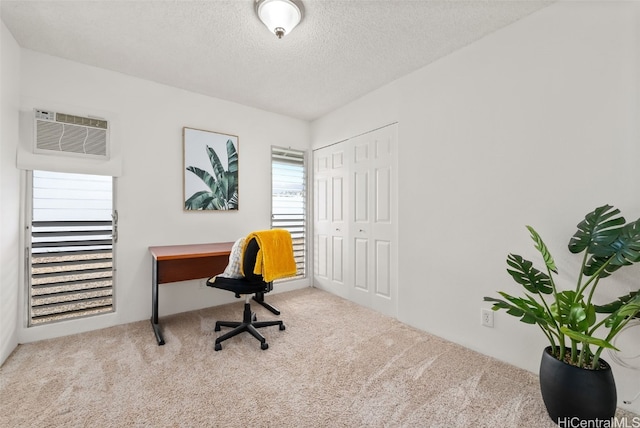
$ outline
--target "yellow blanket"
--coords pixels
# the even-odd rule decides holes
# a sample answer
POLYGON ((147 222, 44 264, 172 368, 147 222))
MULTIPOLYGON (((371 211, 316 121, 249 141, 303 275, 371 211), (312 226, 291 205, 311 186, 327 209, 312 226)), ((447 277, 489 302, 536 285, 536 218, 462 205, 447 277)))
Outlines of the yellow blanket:
POLYGON ((295 275, 297 272, 297 268, 293 253, 293 248, 291 236, 287 230, 281 229, 266 230, 253 232, 246 237, 244 246, 243 253, 251 239, 255 238, 260 248, 257 257, 254 274, 262 275, 265 282, 270 282, 274 280, 295 275))

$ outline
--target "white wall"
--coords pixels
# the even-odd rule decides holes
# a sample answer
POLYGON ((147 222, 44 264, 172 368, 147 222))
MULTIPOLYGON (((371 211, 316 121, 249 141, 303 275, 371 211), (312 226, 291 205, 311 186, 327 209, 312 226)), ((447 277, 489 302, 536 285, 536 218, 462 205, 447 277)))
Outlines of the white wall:
MULTIPOLYGON (((21 50, 20 110, 21 120, 35 107, 47 109, 67 108, 74 112, 103 115, 113 119, 114 132, 112 136, 122 152, 122 174, 117 180, 117 208, 119 212, 119 241, 117 245, 116 313, 103 316, 30 328, 18 327, 18 339, 20 343, 150 318, 151 312, 151 258, 148 252, 148 246, 232 241, 252 230, 270 228, 270 145, 288 146, 304 150, 309 147, 309 124, 303 121, 196 94, 105 70, 87 66, 27 50, 21 50), (239 136, 239 210, 235 212, 183 212, 183 154, 182 131, 184 126, 230 134, 239 136)), ((200 286, 203 281, 190 281, 185 283, 160 285, 160 316, 226 303, 235 300, 231 293, 200 286)), ((307 286, 309 280, 283 283, 274 292, 307 286)), ((149 341, 155 340, 150 326, 149 341)), ((24 131, 20 139, 31 138, 24 131)))
MULTIPOLYGON (((536 373, 545 341, 537 328, 522 324, 504 312, 495 313, 495 329, 480 326, 480 309, 488 306, 482 296, 495 296, 498 289, 518 294, 519 290, 505 271, 506 253, 513 252, 532 258, 537 256, 524 225, 533 225, 553 252, 566 285, 572 285, 579 259, 570 255, 566 246, 578 222, 594 207, 608 203, 617 206, 630 221, 640 217, 640 169, 636 168, 640 157, 640 58, 640 4, 632 2, 564 2, 550 6, 312 123, 312 147, 327 145, 395 120, 399 121, 399 320, 536 373)), ((619 281, 605 280, 599 298, 605 300, 638 287, 638 266, 621 272, 619 281)), ((640 373, 615 366, 620 405, 639 391, 640 373)), ((640 399, 626 408, 640 413, 640 399)))
POLYGON ((339 142, 392 123, 399 121, 399 98, 400 92, 399 80, 374 91, 351 103, 311 123, 312 148, 315 149, 339 142))
POLYGON ((0 184, 0 365, 7 358, 17 344, 17 331, 19 300, 19 256, 20 252, 19 239, 19 222, 20 210, 19 201, 20 175, 15 166, 15 148, 18 138, 18 117, 20 74, 20 49, 15 40, 2 21, 0 21, 0 184))

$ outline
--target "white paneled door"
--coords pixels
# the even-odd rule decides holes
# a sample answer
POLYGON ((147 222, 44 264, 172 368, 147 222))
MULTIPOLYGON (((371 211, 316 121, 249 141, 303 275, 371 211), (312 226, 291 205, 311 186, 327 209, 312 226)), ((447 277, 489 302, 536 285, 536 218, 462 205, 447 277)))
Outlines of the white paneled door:
POLYGON ((315 233, 315 283, 319 287, 391 316, 397 317, 397 174, 396 170, 397 134, 397 125, 391 125, 314 152, 315 211, 314 221, 315 233))
POLYGON ((314 276, 316 284, 320 287, 343 297, 348 297, 348 291, 345 285, 346 276, 345 271, 345 257, 347 253, 346 245, 347 229, 348 224, 346 215, 348 191, 346 187, 347 171, 345 146, 338 144, 314 152, 314 276))

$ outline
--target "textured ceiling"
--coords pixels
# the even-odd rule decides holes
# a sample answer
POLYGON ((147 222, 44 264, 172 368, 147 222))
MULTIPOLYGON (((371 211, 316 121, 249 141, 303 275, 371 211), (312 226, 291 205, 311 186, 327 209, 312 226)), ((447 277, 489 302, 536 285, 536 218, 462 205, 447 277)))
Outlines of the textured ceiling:
POLYGON ((436 60, 553 2, 553 0, 474 0, 470 1, 396 0, 305 0, 303 21, 290 34, 279 40, 265 28, 254 13, 254 0, 165 1, 107 0, 63 1, 1 0, 0 7, 2 20, 22 47, 211 96, 307 120, 313 120, 381 86, 436 60))

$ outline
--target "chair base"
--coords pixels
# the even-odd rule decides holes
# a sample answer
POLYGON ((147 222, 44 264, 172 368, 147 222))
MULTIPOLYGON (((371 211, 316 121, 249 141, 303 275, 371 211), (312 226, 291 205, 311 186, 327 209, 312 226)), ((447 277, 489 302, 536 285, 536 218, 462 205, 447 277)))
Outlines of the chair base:
POLYGON ((269 303, 264 300, 264 292, 258 292, 253 296, 253 300, 255 301, 276 315, 280 315, 280 311, 275 307, 269 303))
POLYGON ((217 321, 214 330, 216 331, 220 331, 222 327, 229 327, 234 329, 215 339, 215 350, 218 351, 222 349, 221 341, 222 342, 243 332, 248 332, 258 340, 260 341, 262 350, 268 349, 268 344, 264 338, 257 329, 259 328, 278 325, 280 330, 285 330, 285 326, 282 320, 264 321, 256 321, 256 316, 251 310, 248 295, 245 300, 243 316, 243 322, 231 321, 217 321))

